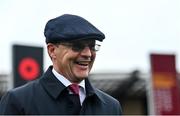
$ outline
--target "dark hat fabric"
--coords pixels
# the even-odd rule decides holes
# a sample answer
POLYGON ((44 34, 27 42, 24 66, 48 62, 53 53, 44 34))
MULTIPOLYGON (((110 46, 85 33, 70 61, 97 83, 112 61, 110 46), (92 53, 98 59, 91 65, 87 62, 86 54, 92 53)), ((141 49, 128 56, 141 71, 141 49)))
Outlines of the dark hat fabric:
POLYGON ((46 43, 54 43, 64 41, 69 41, 79 39, 93 39, 101 41, 105 38, 105 35, 99 30, 89 22, 83 18, 79 16, 67 14, 65 14, 63 15, 58 17, 50 20, 47 23, 45 27, 44 34, 46 38, 46 43))

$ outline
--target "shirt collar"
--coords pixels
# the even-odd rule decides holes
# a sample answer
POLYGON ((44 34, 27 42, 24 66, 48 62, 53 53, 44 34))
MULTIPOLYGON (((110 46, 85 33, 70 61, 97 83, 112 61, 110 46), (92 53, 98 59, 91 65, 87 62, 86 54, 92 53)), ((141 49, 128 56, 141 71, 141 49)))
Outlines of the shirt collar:
MULTIPOLYGON (((62 75, 60 74, 59 74, 53 67, 52 72, 58 80, 62 83, 64 84, 62 85, 65 85, 67 87, 72 84, 71 82, 62 75)), ((83 79, 78 85, 84 89, 85 91, 85 82, 83 79)))

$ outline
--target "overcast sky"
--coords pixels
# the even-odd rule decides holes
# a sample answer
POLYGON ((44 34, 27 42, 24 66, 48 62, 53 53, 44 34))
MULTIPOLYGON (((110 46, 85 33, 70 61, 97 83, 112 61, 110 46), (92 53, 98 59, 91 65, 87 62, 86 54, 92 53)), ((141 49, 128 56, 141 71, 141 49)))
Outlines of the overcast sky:
POLYGON ((11 46, 14 44, 23 44, 28 45, 41 46, 45 48, 45 58, 44 56, 45 64, 44 69, 46 70, 51 63, 50 59, 46 53, 46 49, 45 38, 43 33, 46 22, 50 19, 63 14, 74 14, 79 15, 85 18, 93 24, 103 32, 106 34, 106 38, 102 44, 101 50, 97 53, 97 57, 92 72, 112 71, 129 72, 135 69, 138 69, 143 72, 149 72, 150 68, 149 53, 159 53, 176 54, 177 70, 180 71, 180 0, 1 0, 0 3, 0 54, 0 73, 9 73, 12 71, 11 64, 12 55, 11 46))

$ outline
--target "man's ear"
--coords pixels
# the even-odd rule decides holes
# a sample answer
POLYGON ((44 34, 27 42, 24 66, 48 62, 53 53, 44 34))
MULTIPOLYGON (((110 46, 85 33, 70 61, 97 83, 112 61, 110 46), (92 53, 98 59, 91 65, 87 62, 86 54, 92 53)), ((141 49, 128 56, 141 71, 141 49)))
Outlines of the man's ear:
POLYGON ((52 59, 56 57, 55 54, 55 47, 57 46, 51 43, 48 43, 47 46, 47 50, 50 57, 52 59))

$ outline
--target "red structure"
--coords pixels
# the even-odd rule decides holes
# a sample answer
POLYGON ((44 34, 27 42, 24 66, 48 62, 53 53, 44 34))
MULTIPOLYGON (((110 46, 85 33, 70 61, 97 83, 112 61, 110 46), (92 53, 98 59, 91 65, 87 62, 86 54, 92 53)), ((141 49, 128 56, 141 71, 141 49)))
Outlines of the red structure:
POLYGON ((154 110, 156 115, 179 115, 180 113, 180 98, 178 84, 176 68, 175 55, 163 54, 151 54, 150 59, 151 57, 151 62, 152 80, 152 90, 154 106, 155 109, 154 110))

